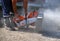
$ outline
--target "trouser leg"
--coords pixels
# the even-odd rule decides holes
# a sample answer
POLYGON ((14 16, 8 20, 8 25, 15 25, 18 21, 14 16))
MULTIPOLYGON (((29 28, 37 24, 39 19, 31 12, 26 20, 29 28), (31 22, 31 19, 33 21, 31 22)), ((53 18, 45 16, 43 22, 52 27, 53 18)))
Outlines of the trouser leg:
POLYGON ((2 5, 3 17, 9 17, 9 1, 7 0, 1 0, 2 5))

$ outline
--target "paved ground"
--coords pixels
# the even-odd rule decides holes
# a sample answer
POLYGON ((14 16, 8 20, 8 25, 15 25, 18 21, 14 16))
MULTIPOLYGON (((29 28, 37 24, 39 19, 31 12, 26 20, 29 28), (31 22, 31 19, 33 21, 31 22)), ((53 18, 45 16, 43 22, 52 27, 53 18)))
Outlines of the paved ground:
POLYGON ((56 38, 54 38, 46 37, 41 34, 31 32, 27 32, 23 31, 25 32, 19 31, 11 31, 7 30, 4 28, 0 28, 0 41, 60 41, 60 39, 56 38))

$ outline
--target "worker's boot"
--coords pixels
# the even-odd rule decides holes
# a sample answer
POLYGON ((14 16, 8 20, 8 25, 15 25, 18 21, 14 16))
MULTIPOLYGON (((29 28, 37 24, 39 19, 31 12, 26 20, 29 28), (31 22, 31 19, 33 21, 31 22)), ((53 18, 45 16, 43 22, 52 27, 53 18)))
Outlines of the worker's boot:
POLYGON ((12 20, 8 17, 4 17, 3 21, 4 19, 4 27, 5 27, 11 30, 15 31, 15 29, 12 24, 11 21, 12 20))

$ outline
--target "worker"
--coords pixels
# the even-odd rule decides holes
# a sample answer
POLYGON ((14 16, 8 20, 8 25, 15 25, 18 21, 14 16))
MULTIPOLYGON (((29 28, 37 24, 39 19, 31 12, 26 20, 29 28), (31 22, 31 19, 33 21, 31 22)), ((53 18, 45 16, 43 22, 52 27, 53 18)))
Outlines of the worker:
MULTIPOLYGON (((9 27, 11 25, 7 25, 10 23, 8 23, 10 15, 10 12, 13 12, 12 1, 13 0, 1 0, 2 8, 3 17, 5 21, 4 21, 6 25, 4 25, 9 27)), ((11 27, 12 30, 15 30, 14 27, 11 27)))

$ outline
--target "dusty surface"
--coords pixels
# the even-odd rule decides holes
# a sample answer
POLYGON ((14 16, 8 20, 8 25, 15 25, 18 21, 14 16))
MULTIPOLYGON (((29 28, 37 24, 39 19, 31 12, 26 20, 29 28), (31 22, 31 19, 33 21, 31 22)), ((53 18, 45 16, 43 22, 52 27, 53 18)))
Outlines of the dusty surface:
POLYGON ((28 32, 16 31, 10 31, 4 28, 0 28, 0 41, 60 41, 60 39, 55 38, 51 38, 43 36, 41 35, 43 34, 34 33, 28 32))

